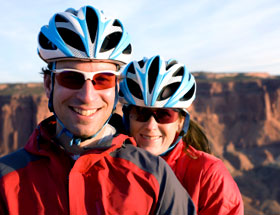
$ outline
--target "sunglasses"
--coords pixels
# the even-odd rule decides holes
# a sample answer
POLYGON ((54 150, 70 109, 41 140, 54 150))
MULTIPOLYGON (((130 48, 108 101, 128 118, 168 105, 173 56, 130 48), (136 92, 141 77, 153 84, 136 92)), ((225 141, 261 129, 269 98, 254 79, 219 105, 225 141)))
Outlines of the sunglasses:
POLYGON ((149 117, 153 116, 157 123, 164 124, 166 124, 174 122, 178 119, 179 115, 179 110, 174 109, 170 108, 147 108, 136 106, 131 106, 130 109, 130 118, 139 122, 146 122, 151 118, 149 117))
POLYGON ((56 70, 52 70, 58 83, 62 86, 69 89, 81 89, 83 86, 86 80, 91 80, 95 90, 102 90, 110 88, 115 86, 116 82, 116 78, 119 74, 119 72, 111 70, 106 70, 94 72, 86 72, 75 69, 54 69, 56 70))

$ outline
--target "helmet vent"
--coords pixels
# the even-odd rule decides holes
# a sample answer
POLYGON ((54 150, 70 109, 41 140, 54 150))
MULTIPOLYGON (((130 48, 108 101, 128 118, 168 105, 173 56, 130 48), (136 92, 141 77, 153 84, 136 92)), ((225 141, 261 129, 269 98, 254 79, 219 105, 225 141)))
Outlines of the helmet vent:
POLYGON ((144 60, 140 60, 142 61, 138 61, 138 63, 140 67, 140 68, 144 68, 143 67, 145 63, 144 60))
POLYGON ((149 93, 151 93, 154 87, 154 85, 156 81, 159 71, 159 57, 157 57, 159 56, 155 57, 151 64, 151 65, 148 71, 148 77, 149 93))
POLYGON ((194 94, 195 90, 195 83, 190 90, 179 100, 182 101, 186 101, 192 98, 194 94))
POLYGON ((134 68, 133 63, 130 63, 130 64, 127 69, 127 73, 136 74, 134 68))
POLYGON ((64 28, 57 28, 58 31, 61 37, 62 37, 66 44, 72 46, 72 47, 84 52, 85 52, 85 49, 83 44, 79 36, 74 32, 68 29, 64 28))
POLYGON ((116 19, 113 24, 113 26, 121 27, 122 28, 121 24, 120 24, 119 20, 116 19))
POLYGON ((122 53, 125 54, 131 54, 132 52, 132 47, 130 43, 123 51, 122 53))
POLYGON ((170 84, 162 89, 161 93, 160 94, 157 99, 157 101, 165 100, 166 99, 171 97, 176 91, 179 87, 180 86, 180 82, 177 82, 170 84))
POLYGON ((67 23, 68 21, 66 18, 58 14, 55 16, 55 22, 62 22, 67 23))
POLYGON ((185 68, 181 67, 179 68, 174 72, 172 76, 175 77, 179 76, 183 76, 184 72, 184 69, 185 68))
POLYGON ((95 41, 98 22, 98 18, 95 12, 92 8, 88 7, 86 13, 86 21, 89 33, 91 40, 92 43, 96 42, 95 41))
POLYGON ((57 48, 44 34, 40 32, 39 37, 39 43, 42 48, 50 50, 56 50, 57 48))
POLYGON ((143 96, 140 88, 138 84, 134 81, 130 79, 127 79, 127 85, 129 89, 129 90, 133 96, 141 100, 143 100, 143 96))
POLYGON ((122 34, 122 32, 115 32, 113 33, 112 33, 105 38, 100 50, 101 54, 103 52, 105 52, 111 49, 116 47, 118 44, 121 38, 122 34))
POLYGON ((166 70, 170 69, 173 65, 177 64, 177 61, 176 60, 172 60, 171 63, 170 61, 166 67, 166 70))

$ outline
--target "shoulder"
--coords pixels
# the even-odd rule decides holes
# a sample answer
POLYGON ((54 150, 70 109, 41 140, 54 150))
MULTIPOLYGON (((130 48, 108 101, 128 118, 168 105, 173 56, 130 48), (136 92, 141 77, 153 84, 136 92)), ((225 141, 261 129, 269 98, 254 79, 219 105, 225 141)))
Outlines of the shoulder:
MULTIPOLYGON (((133 164, 148 174, 145 174, 145 177, 150 174, 154 176, 158 184, 159 194, 159 201, 158 205, 159 209, 159 214, 186 214, 188 211, 188 214, 194 214, 194 206, 192 201, 187 192, 182 185, 178 180, 173 171, 163 158, 154 155, 145 150, 130 144, 126 141, 123 145, 121 149, 114 152, 112 156, 116 157, 121 158, 133 164)), ((149 183, 155 185, 150 178, 149 183)), ((130 168, 131 171, 134 168, 130 168)))
POLYGON ((204 185, 210 189, 214 192, 214 190, 227 189, 233 189, 234 187, 235 192, 239 193, 239 191, 237 185, 229 171, 226 166, 221 159, 218 158, 213 155, 209 154, 205 152, 199 151, 199 155, 198 159, 193 161, 193 168, 191 169, 197 169, 192 172, 198 171, 202 181, 201 180, 202 186, 204 185))
POLYGON ((191 160, 199 165, 208 169, 208 168, 222 165, 222 166, 224 165, 221 159, 218 158, 213 155, 210 154, 202 151, 200 151, 196 149, 191 146, 189 146, 184 156, 190 157, 190 161, 191 160))
POLYGON ((183 166, 187 166, 188 167, 186 171, 185 170, 185 174, 189 174, 196 175, 201 178, 204 182, 208 181, 213 184, 222 183, 224 180, 229 181, 233 181, 233 179, 230 173, 225 165, 222 160, 216 157, 215 156, 202 151, 199 151, 191 147, 190 147, 184 155, 182 155, 180 159, 176 164, 180 166, 181 170, 183 166))
POLYGON ((0 178, 1 178, 9 173, 25 167, 31 162, 39 159, 39 157, 31 154, 29 153, 24 149, 19 149, 19 150, 0 158, 0 178))
MULTIPOLYGON (((122 158, 131 162, 132 162, 137 165, 143 165, 144 162, 145 164, 146 168, 147 167, 151 166, 148 164, 151 164, 157 161, 161 162, 163 161, 159 156, 155 156, 147 151, 135 146, 133 142, 133 139, 128 138, 123 141, 122 147, 115 151, 111 153, 112 156, 122 158)), ((118 137, 118 140, 122 139, 118 137)))
MULTIPOLYGON (((207 202, 211 206, 213 210, 216 210, 217 214, 230 214, 237 210, 242 211, 243 205, 242 197, 239 189, 237 184, 222 160, 217 158, 212 155, 205 153, 205 155, 201 157, 204 159, 204 166, 202 176, 201 178, 200 197, 201 202, 207 202)), ((211 210, 209 206, 209 208, 204 210, 211 210)))
POLYGON ((218 158, 213 155, 203 152, 201 152, 200 155, 199 159, 205 170, 205 174, 208 175, 216 175, 216 176, 224 177, 226 176, 231 178, 231 176, 228 170, 222 160, 218 158))
MULTIPOLYGON (((196 151, 197 159, 191 159, 191 164, 187 174, 189 175, 188 179, 193 180, 197 182, 199 181, 199 196, 200 202, 198 207, 203 208, 203 212, 207 213, 212 214, 214 209, 216 211, 215 214, 228 214, 236 209, 242 209, 242 199, 241 194, 237 185, 235 181, 225 165, 222 160, 212 155, 205 152, 194 150, 196 151), (212 207, 205 207, 206 203, 207 204, 212 207), (208 212, 211 211, 212 213, 208 212)), ((191 186, 195 186, 192 183, 191 186)))
MULTIPOLYGON (((132 139, 126 136, 127 137, 123 142, 122 146, 117 150, 116 150, 109 154, 113 157, 118 158, 120 158, 125 160, 128 162, 132 163, 138 167, 139 168, 146 172, 153 174, 158 180, 161 179, 164 174, 170 174, 168 173, 173 171, 171 169, 168 165, 160 156, 156 156, 152 154, 145 150, 135 146, 134 143, 134 139, 132 139)), ((118 140, 122 139, 123 141, 123 137, 122 137, 117 136, 118 140)))

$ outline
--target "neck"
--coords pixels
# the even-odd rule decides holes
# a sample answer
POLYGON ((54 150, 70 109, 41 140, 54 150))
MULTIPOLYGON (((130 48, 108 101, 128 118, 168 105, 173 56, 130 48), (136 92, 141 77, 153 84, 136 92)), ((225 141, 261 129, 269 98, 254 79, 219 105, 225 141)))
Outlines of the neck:
MULTIPOLYGON (((111 137, 115 134, 116 130, 111 126, 107 124, 100 132, 97 136, 92 138, 81 141, 79 145, 74 145, 76 144, 70 145, 69 142, 71 141, 71 137, 67 136, 64 132, 61 136, 57 137, 57 140, 62 147, 69 153, 74 154, 81 154, 87 150, 90 149, 98 147, 103 146, 103 142, 108 142, 106 141, 113 138, 111 137)), ((58 131, 57 134, 59 133, 58 131)))

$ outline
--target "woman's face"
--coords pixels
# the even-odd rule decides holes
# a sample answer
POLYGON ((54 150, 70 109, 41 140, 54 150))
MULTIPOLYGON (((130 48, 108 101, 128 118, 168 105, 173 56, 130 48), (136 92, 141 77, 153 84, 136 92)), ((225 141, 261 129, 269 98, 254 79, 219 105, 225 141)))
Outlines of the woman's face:
POLYGON ((136 106, 132 106, 129 112, 130 129, 130 133, 136 141, 138 146, 150 152, 155 155, 159 155, 167 150, 171 144, 172 144, 177 133, 181 131, 184 120, 177 111, 171 109, 161 108, 145 108, 136 106))

